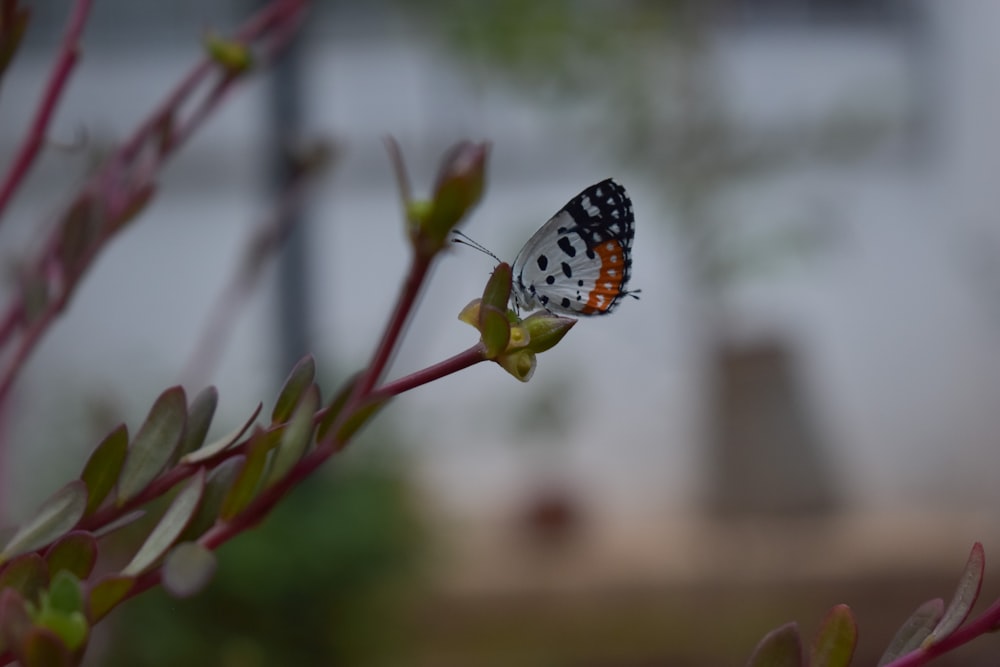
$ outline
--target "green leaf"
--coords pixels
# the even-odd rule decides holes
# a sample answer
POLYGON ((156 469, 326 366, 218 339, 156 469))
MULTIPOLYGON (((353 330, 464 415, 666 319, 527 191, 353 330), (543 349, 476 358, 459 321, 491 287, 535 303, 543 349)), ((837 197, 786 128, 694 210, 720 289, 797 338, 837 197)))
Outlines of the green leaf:
POLYGON ((23 524, 0 553, 0 564, 17 555, 43 547, 70 531, 82 519, 87 503, 87 490, 83 481, 76 480, 66 485, 53 494, 39 509, 31 519, 23 524))
POLYGON ((108 494, 114 487, 123 466, 128 449, 128 432, 126 427, 123 423, 115 429, 97 446, 85 465, 81 478, 86 485, 88 492, 88 500, 85 512, 85 517, 96 511, 108 494))
POLYGON ((216 388, 210 386, 197 394, 188 407, 186 427, 184 435, 172 461, 173 463, 178 458, 196 450, 203 445, 208 432, 218 404, 218 392, 216 388))
POLYGON ((100 539, 116 531, 134 523, 146 515, 146 510, 134 510, 123 515, 111 522, 94 530, 94 537, 100 539))
POLYGON ((167 592, 178 598, 190 597, 201 591, 210 581, 216 570, 217 564, 215 554, 209 550, 195 542, 184 542, 179 544, 167 555, 164 565, 162 583, 167 592))
POLYGON ((84 611, 84 600, 79 579, 74 575, 66 570, 62 570, 54 575, 48 590, 47 600, 50 607, 54 610, 66 613, 80 612, 84 611))
POLYGON ((982 544, 977 541, 973 546, 957 588, 952 599, 939 622, 932 632, 924 640, 921 645, 925 648, 948 636, 958 628, 964 622, 975 603, 981 589, 985 563, 985 556, 982 544))
POLYGON ((89 630, 86 618, 83 613, 84 601, 79 580, 69 572, 63 571, 54 577, 48 590, 42 596, 41 602, 33 620, 36 626, 44 627, 55 633, 70 650, 76 650, 86 642, 89 630))
POLYGON ((84 581, 90 574, 97 559, 97 540, 91 533, 84 531, 72 531, 55 542, 46 552, 45 557, 50 575, 55 576, 59 573, 65 571, 71 573, 79 579, 84 581))
POLYGON ((126 597, 131 590, 135 583, 136 578, 113 574, 103 578, 92 587, 88 596, 89 616, 94 623, 101 619, 126 597))
POLYGON ((276 450, 265 485, 270 486, 286 476, 294 467, 303 456, 312 440, 314 415, 319 406, 320 397, 318 389, 313 384, 302 398, 289 423, 276 450))
POLYGON ((810 667, 849 667, 857 642, 857 625, 849 606, 841 604, 832 608, 823 622, 812 644, 811 654, 809 663, 810 667))
POLYGON ((222 502, 220 516, 224 521, 229 521, 243 510, 253 499, 264 473, 268 455, 274 444, 262 432, 261 437, 254 438, 248 447, 246 459, 236 478, 222 502))
POLYGON ((196 511, 203 492, 205 481, 205 469, 200 469, 188 481, 177 494, 157 525, 153 529, 130 563, 122 570, 122 574, 128 576, 137 576, 152 567, 169 549, 181 534, 196 511))
POLYGON ((879 660, 878 667, 888 664, 896 659, 917 649, 938 623, 944 614, 944 602, 940 597, 928 601, 919 606, 896 633, 886 651, 879 660))
POLYGON ((44 559, 36 553, 27 553, 12 560, 0 573, 0 590, 9 589, 17 591, 25 600, 36 601, 43 590, 47 587, 49 579, 48 572, 44 559))
POLYGON ((14 651, 23 667, 71 667, 73 663, 70 649, 59 635, 51 629, 36 626, 29 630, 23 640, 20 651, 14 651))
POLYGON ((129 449, 118 484, 118 504, 122 505, 142 491, 167 465, 179 444, 185 429, 187 414, 187 405, 183 388, 178 386, 164 391, 157 399, 135 437, 129 449))
POLYGON ((181 463, 190 464, 200 463, 209 459, 232 446, 239 440, 255 421, 262 408, 262 404, 259 403, 256 408, 250 416, 243 424, 224 436, 204 446, 197 450, 187 454, 181 458, 181 463))
POLYGON ((208 476, 202 500, 195 515, 189 523, 180 537, 180 541, 191 541, 197 539, 216 523, 225 497, 245 462, 245 456, 235 456, 218 465, 208 476))
POLYGON ((312 386, 315 379, 315 360, 310 354, 297 363, 286 380, 277 399, 272 412, 272 423, 283 423, 289 420, 296 407, 299 403, 307 389, 312 386))
POLYGON ((802 646, 798 629, 796 623, 789 623, 772 631, 765 636, 757 646, 746 667, 803 667, 802 646))

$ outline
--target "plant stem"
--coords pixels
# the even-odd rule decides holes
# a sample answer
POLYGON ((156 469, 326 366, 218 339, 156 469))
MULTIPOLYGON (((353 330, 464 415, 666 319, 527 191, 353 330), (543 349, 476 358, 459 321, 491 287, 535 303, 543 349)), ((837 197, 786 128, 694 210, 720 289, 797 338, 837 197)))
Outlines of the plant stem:
POLYGON ((73 69, 79 59, 79 43, 93 0, 76 0, 57 58, 26 138, 18 152, 4 180, 0 186, 0 219, 13 195, 30 170, 45 140, 48 128, 73 69))
POLYGON ((369 398, 373 400, 382 400, 390 398, 417 387, 439 379, 469 367, 485 360, 483 343, 479 342, 471 347, 447 359, 381 386, 370 393, 369 398))
POLYGON ((394 351, 418 296, 420 290, 428 274, 433 256, 427 256, 415 251, 409 271, 396 305, 371 362, 356 386, 343 413, 348 414, 362 401, 368 396, 383 374, 394 351))

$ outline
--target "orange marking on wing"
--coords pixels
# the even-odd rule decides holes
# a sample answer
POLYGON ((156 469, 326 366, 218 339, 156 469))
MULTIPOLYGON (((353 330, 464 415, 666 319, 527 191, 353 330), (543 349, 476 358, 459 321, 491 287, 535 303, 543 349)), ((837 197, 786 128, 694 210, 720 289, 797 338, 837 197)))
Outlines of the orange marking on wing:
POLYGON ((624 263, 623 248, 617 240, 609 240, 601 243, 593 249, 601 261, 601 270, 595 285, 588 295, 588 300, 580 311, 586 314, 593 314, 606 311, 616 297, 620 296, 622 278, 624 274, 624 263))

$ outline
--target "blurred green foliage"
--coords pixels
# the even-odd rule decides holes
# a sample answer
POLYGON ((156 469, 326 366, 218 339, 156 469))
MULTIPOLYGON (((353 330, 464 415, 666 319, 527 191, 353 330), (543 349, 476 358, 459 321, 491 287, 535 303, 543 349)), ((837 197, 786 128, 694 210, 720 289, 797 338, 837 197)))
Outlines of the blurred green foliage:
POLYGON ((419 556, 423 537, 405 478, 381 456, 379 464, 340 460, 331 473, 305 481, 259 528, 244 534, 218 551, 220 562, 217 577, 203 593, 191 600, 175 600, 158 588, 126 603, 116 616, 108 654, 101 657, 102 664, 142 666, 295 665, 395 665, 406 644, 406 613, 410 597, 417 589, 419 556))

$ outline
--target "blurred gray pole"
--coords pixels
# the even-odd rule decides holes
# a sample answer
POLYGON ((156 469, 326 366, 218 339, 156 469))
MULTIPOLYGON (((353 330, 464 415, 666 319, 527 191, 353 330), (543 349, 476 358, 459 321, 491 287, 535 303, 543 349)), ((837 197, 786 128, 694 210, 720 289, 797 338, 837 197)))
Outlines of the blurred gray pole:
MULTIPOLYGON (((274 200, 290 186, 294 178, 291 151, 302 137, 303 105, 301 74, 303 37, 301 34, 288 44, 270 72, 268 113, 269 123, 267 142, 268 150, 266 158, 270 168, 270 191, 274 200)), ((303 210, 292 211, 291 231, 278 258, 278 287, 277 322, 279 377, 284 378, 296 361, 310 350, 308 334, 309 273, 307 267, 307 221, 303 210)))

